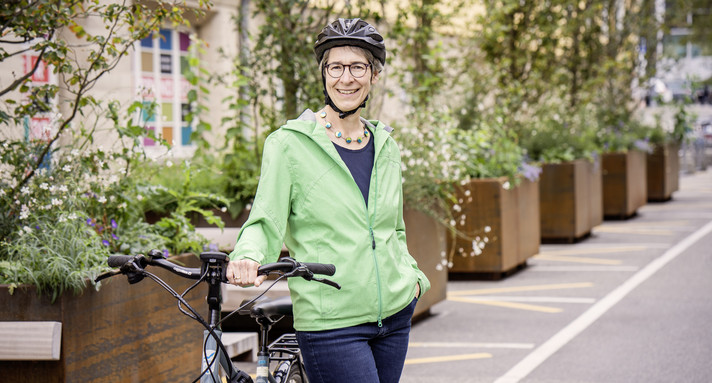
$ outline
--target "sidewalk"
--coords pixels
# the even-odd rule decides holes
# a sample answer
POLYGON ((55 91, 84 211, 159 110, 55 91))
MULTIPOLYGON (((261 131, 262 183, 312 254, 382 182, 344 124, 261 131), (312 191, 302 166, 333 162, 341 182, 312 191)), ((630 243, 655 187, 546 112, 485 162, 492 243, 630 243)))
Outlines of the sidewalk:
POLYGON ((712 289, 712 279, 708 273, 712 271, 712 174, 706 171, 681 175, 680 188, 669 202, 648 204, 639 209, 637 216, 624 221, 606 221, 595 229, 590 237, 576 244, 542 245, 538 255, 529 260, 527 268, 501 281, 448 281, 448 299, 431 307, 431 316, 414 324, 408 356, 401 383, 433 382, 707 382, 711 379, 712 332, 708 331, 712 310, 708 296, 712 289))

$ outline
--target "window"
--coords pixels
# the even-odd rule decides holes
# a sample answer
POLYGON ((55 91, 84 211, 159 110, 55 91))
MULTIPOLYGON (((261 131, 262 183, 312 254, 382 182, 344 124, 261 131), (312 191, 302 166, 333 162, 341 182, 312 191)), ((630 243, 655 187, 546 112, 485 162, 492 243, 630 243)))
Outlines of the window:
MULTIPOLYGON (((174 148, 190 146, 192 128, 186 120, 186 116, 190 110, 187 96, 191 86, 184 75, 190 69, 188 65, 188 54, 191 44, 189 33, 168 29, 161 29, 158 33, 140 41, 137 58, 137 83, 146 107, 157 106, 153 113, 145 109, 142 113, 142 120, 147 130, 151 130, 164 139, 174 148)), ((145 138, 143 144, 147 147, 156 146, 156 142, 149 138, 145 138)))
POLYGON ((683 36, 677 35, 665 35, 663 39, 663 55, 667 57, 676 58, 682 58, 686 57, 687 53, 687 47, 686 41, 683 36))

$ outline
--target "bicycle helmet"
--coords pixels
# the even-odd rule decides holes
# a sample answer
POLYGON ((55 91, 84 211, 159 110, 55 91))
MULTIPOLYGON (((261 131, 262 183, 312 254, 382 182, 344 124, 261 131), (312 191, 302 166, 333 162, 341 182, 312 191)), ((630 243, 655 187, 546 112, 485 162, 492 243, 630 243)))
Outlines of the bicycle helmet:
MULTIPOLYGON (((373 26, 359 18, 349 19, 340 18, 325 27, 318 36, 314 48, 317 63, 321 63, 326 50, 336 47, 345 46, 356 46, 369 51, 383 65, 385 65, 386 55, 385 43, 383 38, 373 26)), ((365 107, 369 96, 367 95, 362 104, 355 109, 348 111, 341 111, 334 103, 329 96, 326 90, 326 80, 322 69, 322 80, 324 88, 325 103, 338 112, 341 119, 353 114, 359 109, 365 107)))
POLYGON ((386 51, 384 39, 373 26, 359 18, 349 19, 340 18, 325 27, 318 36, 314 46, 314 50, 317 62, 320 63, 323 57, 325 51, 331 48, 341 46, 357 46, 365 49, 371 52, 375 58, 385 65, 386 55, 386 51))

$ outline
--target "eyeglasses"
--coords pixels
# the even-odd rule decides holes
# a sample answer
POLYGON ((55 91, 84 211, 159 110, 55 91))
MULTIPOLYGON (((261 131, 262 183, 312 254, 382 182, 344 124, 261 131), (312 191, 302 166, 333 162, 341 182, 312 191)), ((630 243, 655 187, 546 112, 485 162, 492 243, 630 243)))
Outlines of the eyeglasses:
POLYGON ((338 63, 325 64, 326 71, 331 77, 336 78, 340 78, 343 74, 347 66, 351 75, 355 78, 360 78, 364 76, 367 70, 371 65, 362 63, 354 63, 349 65, 338 63))

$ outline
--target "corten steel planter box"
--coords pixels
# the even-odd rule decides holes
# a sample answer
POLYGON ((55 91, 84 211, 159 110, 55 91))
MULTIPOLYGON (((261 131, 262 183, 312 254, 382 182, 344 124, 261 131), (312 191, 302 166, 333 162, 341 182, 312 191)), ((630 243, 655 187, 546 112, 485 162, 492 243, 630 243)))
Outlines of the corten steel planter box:
POLYGON ((475 273, 484 273, 493 276, 505 274, 525 265, 527 259, 539 252, 540 235, 539 188, 538 183, 523 179, 518 186, 507 190, 503 188, 506 178, 476 179, 458 189, 458 199, 462 201, 462 213, 467 216, 464 227, 458 226, 468 237, 488 237, 488 242, 480 255, 473 255, 473 242, 459 237, 454 242, 448 237, 449 252, 454 251, 453 264, 449 275, 458 276, 475 273), (487 225, 491 230, 488 234, 482 231, 487 225))
POLYGON ((667 144, 655 147, 653 153, 647 153, 647 185, 648 201, 654 201, 658 202, 670 200, 673 192, 679 190, 679 179, 680 165, 679 150, 680 146, 676 143, 665 143, 667 144))
POLYGON ((602 223, 603 217, 602 176, 600 163, 595 163, 582 159, 556 164, 544 164, 539 182, 540 192, 541 235, 543 242, 574 242, 589 235, 593 227, 602 223))
POLYGON ((441 264, 447 247, 446 239, 447 231, 445 227, 432 217, 420 211, 409 209, 404 209, 404 217, 406 228, 406 236, 409 252, 417 262, 419 269, 423 271, 431 283, 431 289, 420 298, 415 309, 414 317, 427 312, 433 305, 446 299, 447 291, 447 267, 441 264))
MULTIPOLYGON (((179 312, 176 300, 149 278, 131 286, 123 275, 103 281, 99 292, 89 286, 81 295, 65 293, 52 304, 47 297, 38 297, 33 287, 16 289, 10 296, 7 286, 0 286, 0 321, 58 321, 62 323, 61 353, 59 361, 0 361, 0 380, 10 382, 97 382, 184 382, 193 380, 200 374, 203 326, 179 312)), ((168 283, 181 294, 192 282, 161 269, 152 268, 152 272, 168 283)), ((206 289, 199 286, 185 297, 201 315, 206 315, 205 301, 206 289)), ((183 261, 186 266, 199 268, 199 262, 194 255, 184 255, 173 258, 183 261)))
POLYGON ((603 201, 604 217, 614 219, 627 219, 636 213, 638 208, 644 206, 647 201, 647 182, 646 153, 638 150, 631 150, 627 152, 618 152, 606 153, 602 154, 603 188, 603 201))

